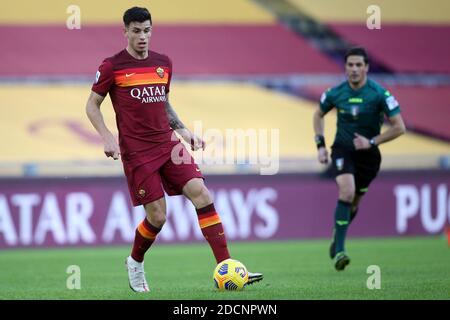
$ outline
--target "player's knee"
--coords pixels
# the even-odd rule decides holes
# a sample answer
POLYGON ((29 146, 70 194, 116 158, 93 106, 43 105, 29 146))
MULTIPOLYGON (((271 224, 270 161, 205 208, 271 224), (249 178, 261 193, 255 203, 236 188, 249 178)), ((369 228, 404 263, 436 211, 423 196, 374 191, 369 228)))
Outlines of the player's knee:
POLYGON ((163 226, 166 220, 166 215, 164 207, 158 203, 156 203, 146 204, 145 209, 148 221, 154 226, 160 228, 163 226))
POLYGON ((207 205, 211 203, 212 201, 210 193, 204 184, 197 194, 195 201, 197 205, 197 207, 202 207, 207 205))
POLYGON ((355 197, 355 190, 354 190, 351 188, 341 188, 339 191, 339 199, 346 202, 351 203, 352 203, 355 197))
POLYGON ((206 206, 212 203, 212 201, 210 193, 206 186, 202 185, 202 187, 195 191, 197 192, 192 193, 190 198, 196 208, 201 208, 206 206))
POLYGON ((206 186, 205 186, 203 182, 198 183, 196 182, 189 185, 186 194, 196 207, 199 208, 203 207, 211 203, 212 201, 210 193, 206 186))
POLYGON ((166 217, 165 213, 161 210, 155 210, 150 214, 148 215, 149 221, 151 224, 158 228, 160 228, 164 225, 166 221, 166 217))

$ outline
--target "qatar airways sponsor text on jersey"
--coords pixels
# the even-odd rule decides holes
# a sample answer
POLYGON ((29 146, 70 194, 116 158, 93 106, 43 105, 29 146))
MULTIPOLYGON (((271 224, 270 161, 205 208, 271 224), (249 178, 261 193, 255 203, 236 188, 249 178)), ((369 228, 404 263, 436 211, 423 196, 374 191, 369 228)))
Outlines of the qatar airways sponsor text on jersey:
POLYGON ((130 93, 133 98, 138 99, 143 103, 151 103, 167 101, 166 94, 165 86, 157 87, 159 86, 148 86, 150 87, 139 88, 135 88, 131 89, 130 93))

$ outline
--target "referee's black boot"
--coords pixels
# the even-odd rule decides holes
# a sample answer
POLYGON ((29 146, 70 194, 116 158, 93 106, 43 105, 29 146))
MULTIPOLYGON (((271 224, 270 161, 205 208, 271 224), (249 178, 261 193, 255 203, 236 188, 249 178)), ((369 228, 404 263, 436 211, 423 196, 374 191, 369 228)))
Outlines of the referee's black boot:
POLYGON ((335 269, 338 271, 343 271, 345 268, 350 262, 350 257, 344 252, 340 252, 336 254, 335 265, 335 269))

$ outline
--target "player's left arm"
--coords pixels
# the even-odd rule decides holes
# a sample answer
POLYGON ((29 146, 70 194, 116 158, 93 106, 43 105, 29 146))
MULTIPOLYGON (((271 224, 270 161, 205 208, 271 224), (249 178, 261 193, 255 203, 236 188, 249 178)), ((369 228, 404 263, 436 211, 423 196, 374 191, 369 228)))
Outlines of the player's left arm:
POLYGON ((373 138, 376 145, 378 145, 393 140, 402 135, 406 132, 406 128, 404 122, 400 113, 397 114, 388 118, 389 121, 391 126, 385 131, 377 136, 373 138))
POLYGON ((406 132, 406 128, 404 122, 400 113, 398 113, 388 118, 391 126, 387 130, 371 139, 369 139, 356 133, 355 134, 354 145, 357 150, 362 149, 368 149, 372 147, 370 140, 373 140, 373 145, 377 146, 383 143, 393 140, 402 135, 406 132))
POLYGON ((393 140, 406 132, 405 125, 401 115, 400 106, 398 102, 392 94, 388 90, 383 90, 381 97, 381 106, 391 125, 387 130, 380 134, 372 138, 375 145, 378 145, 393 140))
POLYGON ((182 137, 186 142, 190 144, 192 150, 195 151, 201 148, 204 149, 205 147, 205 143, 202 139, 191 132, 184 124, 179 118, 169 101, 168 96, 165 104, 165 108, 168 118, 170 127, 182 137))
POLYGON ((364 137, 356 133, 355 134, 354 145, 356 149, 368 149, 373 146, 377 146, 383 143, 393 140, 406 132, 405 125, 400 112, 400 106, 398 102, 395 98, 389 91, 385 90, 380 92, 380 106, 388 118, 391 125, 387 130, 380 134, 374 137, 364 137))

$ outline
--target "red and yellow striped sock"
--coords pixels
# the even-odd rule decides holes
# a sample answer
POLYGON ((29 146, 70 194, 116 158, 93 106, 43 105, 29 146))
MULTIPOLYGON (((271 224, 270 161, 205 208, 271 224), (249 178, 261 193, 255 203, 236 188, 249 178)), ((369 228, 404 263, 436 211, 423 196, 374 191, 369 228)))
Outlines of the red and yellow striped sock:
POLYGON ((222 224, 219 216, 214 207, 214 203, 202 208, 196 209, 201 230, 205 238, 209 243, 217 262, 218 263, 231 257, 230 256, 227 246, 226 238, 224 232, 222 224))
POLYGON ((157 235, 161 229, 154 226, 145 218, 138 226, 136 230, 134 242, 132 250, 131 256, 134 260, 139 262, 143 262, 145 253, 146 253, 152 244, 155 240, 157 235))

